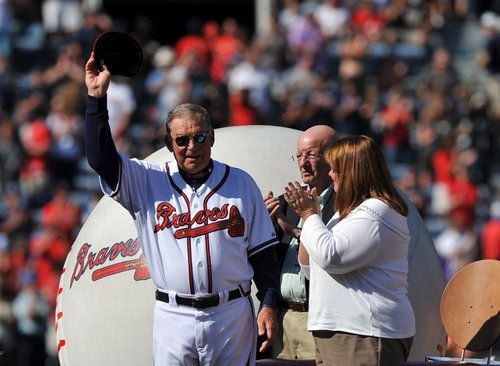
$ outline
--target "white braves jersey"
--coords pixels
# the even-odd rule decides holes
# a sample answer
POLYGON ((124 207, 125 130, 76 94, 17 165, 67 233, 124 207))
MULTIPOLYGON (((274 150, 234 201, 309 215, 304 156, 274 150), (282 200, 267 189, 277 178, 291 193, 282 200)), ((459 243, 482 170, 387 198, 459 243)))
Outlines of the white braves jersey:
POLYGON ((132 215, 153 282, 161 291, 174 291, 184 294, 204 294, 233 289, 242 284, 248 285, 253 277, 253 270, 248 261, 248 257, 268 247, 277 243, 276 234, 258 186, 248 173, 242 170, 214 161, 213 169, 207 181, 195 190, 185 182, 179 172, 176 161, 168 162, 164 166, 134 159, 121 154, 121 175, 115 192, 101 180, 101 186, 104 193, 114 198, 132 215))

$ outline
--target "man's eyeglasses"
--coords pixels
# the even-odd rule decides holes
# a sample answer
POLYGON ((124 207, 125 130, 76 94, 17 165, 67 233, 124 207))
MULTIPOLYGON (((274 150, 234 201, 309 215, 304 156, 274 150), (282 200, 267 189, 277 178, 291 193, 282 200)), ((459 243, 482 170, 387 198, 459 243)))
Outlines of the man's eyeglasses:
POLYGON ((192 139, 195 143, 200 144, 202 144, 206 142, 208 138, 208 134, 206 133, 195 133, 197 134, 189 135, 184 135, 173 138, 178 147, 184 147, 188 145, 190 140, 192 139))
POLYGON ((304 155, 303 154, 299 154, 294 157, 295 156, 292 156, 292 160, 298 162, 299 162, 303 159, 305 159, 310 162, 317 162, 321 159, 322 155, 322 154, 309 153, 304 155))

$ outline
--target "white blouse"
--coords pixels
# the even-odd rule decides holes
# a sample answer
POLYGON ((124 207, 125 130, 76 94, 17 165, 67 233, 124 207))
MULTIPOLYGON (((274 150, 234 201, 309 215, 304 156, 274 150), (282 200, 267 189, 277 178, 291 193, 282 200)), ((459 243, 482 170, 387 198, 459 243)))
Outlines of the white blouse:
POLYGON ((344 219, 339 221, 338 213, 325 225, 318 214, 307 218, 303 226, 300 240, 308 251, 310 259, 310 268, 302 266, 306 275, 310 270, 310 299, 308 323, 308 330, 321 330, 340 331, 371 336, 389 338, 406 338, 415 335, 415 321, 413 309, 407 296, 408 252, 410 237, 406 218, 395 211, 381 200, 372 198, 365 201, 356 208, 344 219))

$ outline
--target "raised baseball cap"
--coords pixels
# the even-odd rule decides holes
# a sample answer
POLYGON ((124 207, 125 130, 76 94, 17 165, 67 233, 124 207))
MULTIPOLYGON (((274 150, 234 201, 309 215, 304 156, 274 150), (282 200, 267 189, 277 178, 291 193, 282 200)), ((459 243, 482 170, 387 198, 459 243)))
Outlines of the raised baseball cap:
POLYGON ((118 75, 128 77, 133 77, 138 73, 141 67, 143 59, 143 51, 138 41, 128 34, 123 32, 113 31, 108 31, 99 35, 94 42, 93 49, 95 61, 102 66, 105 65, 112 75, 118 75))

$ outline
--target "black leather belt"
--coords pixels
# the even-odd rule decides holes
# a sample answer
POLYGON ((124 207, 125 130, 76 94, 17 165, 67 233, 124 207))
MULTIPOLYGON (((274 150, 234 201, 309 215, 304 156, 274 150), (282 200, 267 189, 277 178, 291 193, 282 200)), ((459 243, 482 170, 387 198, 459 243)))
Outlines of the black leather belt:
POLYGON ((284 309, 288 309, 293 311, 302 312, 307 312, 308 310, 308 300, 304 299, 305 300, 286 300, 282 299, 279 303, 280 307, 284 309))
MULTIPOLYGON (((192 307, 198 309, 205 309, 211 307, 218 306, 219 304, 220 298, 218 294, 211 294, 206 296, 192 297, 183 297, 176 294, 176 304, 181 305, 192 307)), ((242 297, 244 297, 239 289, 234 289, 229 292, 228 297, 228 301, 230 301, 242 297)), ((169 294, 156 290, 156 300, 164 302, 169 303, 169 294)), ((247 296, 246 293, 244 296, 247 296)))

